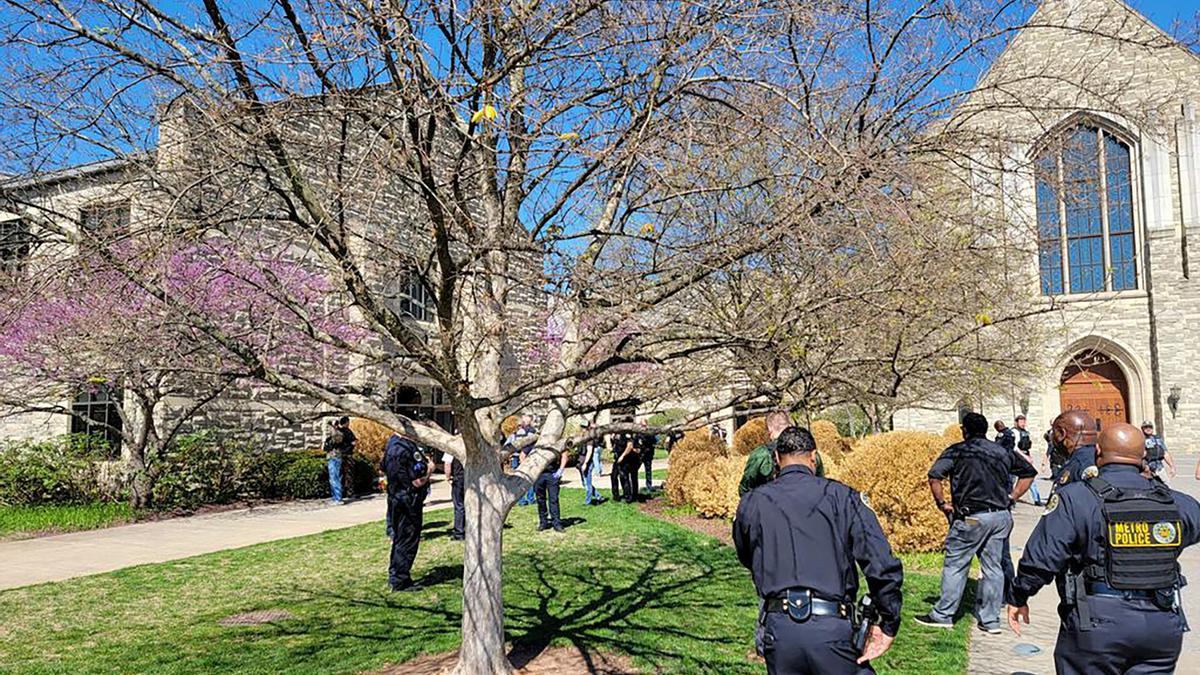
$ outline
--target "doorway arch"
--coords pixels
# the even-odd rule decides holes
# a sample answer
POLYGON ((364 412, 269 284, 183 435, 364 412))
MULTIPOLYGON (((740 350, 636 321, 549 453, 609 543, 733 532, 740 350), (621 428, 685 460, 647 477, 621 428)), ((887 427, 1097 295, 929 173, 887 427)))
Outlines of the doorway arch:
POLYGON ((1089 349, 1077 353, 1071 357, 1061 372, 1059 388, 1060 410, 1064 412, 1075 410, 1084 411, 1097 420, 1100 429, 1115 423, 1128 423, 1132 421, 1129 377, 1113 357, 1098 349, 1089 349))

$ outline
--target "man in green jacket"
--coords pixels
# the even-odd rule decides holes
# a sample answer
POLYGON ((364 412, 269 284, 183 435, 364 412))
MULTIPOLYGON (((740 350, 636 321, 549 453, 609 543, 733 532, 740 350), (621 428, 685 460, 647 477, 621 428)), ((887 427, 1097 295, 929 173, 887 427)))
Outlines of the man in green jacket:
MULTIPOLYGON (((774 447, 776 440, 785 428, 792 424, 787 413, 782 411, 773 411, 767 415, 766 422, 767 429, 770 440, 754 449, 747 458, 742 478, 739 485, 739 496, 745 495, 749 491, 774 479, 776 472, 774 457, 774 447)), ((816 454, 816 475, 820 477, 824 476, 823 466, 819 454, 816 454)))

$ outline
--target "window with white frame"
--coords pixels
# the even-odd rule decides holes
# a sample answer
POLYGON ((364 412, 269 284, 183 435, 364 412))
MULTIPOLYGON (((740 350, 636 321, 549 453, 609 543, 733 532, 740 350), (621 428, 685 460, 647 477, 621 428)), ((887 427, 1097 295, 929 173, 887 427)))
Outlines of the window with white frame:
POLYGON ((1036 162, 1036 201, 1039 243, 1039 265, 1042 295, 1080 294, 1137 289, 1139 283, 1137 266, 1131 146, 1109 130, 1093 124, 1080 124, 1065 131, 1043 149, 1036 162))

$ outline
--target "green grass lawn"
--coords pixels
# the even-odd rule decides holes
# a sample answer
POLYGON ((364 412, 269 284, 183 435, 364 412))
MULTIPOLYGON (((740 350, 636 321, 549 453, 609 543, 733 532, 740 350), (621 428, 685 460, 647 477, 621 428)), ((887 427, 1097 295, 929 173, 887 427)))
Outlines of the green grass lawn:
MULTIPOLYGON (((461 548, 448 539, 448 511, 429 512, 426 531, 415 572, 430 587, 416 594, 388 594, 385 574, 388 544, 379 523, 56 583, 0 592, 0 659, 5 673, 356 673, 457 647, 461 605, 461 548), (268 625, 224 627, 217 620, 238 612, 284 609, 292 618, 268 625)), ((752 584, 731 549, 710 538, 647 516, 622 503, 584 509, 581 490, 563 492, 566 533, 535 533, 535 508, 514 508, 505 542, 508 639, 518 643, 565 645, 627 654, 648 673, 763 673, 763 666, 749 661, 757 606, 752 584)), ((880 673, 964 673, 967 621, 955 632, 917 630, 907 617, 927 609, 926 597, 937 593, 938 578, 933 574, 911 574, 906 580, 906 625, 893 651, 877 665, 880 673)))
POLYGON ((663 468, 664 469, 656 469, 652 471, 652 478, 656 483, 661 482, 666 480, 667 476, 667 469, 663 468))
POLYGON ((62 532, 100 528, 127 522, 134 518, 134 510, 126 503, 95 503, 83 505, 52 505, 31 507, 25 506, 12 507, 0 506, 0 539, 15 538, 24 535, 46 532, 62 532))

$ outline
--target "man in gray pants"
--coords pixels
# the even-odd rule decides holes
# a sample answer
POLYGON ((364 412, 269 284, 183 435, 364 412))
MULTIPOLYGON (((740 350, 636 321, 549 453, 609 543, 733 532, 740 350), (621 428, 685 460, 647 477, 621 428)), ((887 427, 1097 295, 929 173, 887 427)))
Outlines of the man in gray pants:
POLYGON ((1028 489, 1038 473, 1033 466, 1015 453, 987 440, 988 423, 982 414, 969 413, 963 417, 962 428, 965 440, 945 449, 928 472, 929 484, 935 502, 951 521, 946 539, 940 599, 929 613, 914 619, 922 625, 951 629, 965 587, 972 559, 978 555, 981 564, 982 576, 976 596, 975 616, 982 631, 993 634, 1001 632, 1000 612, 1003 601, 1005 577, 1003 559, 1013 524, 1010 508, 1028 489), (942 481, 948 479, 951 483, 952 500, 945 500, 942 481), (1010 492, 1010 474, 1019 480, 1010 492))

